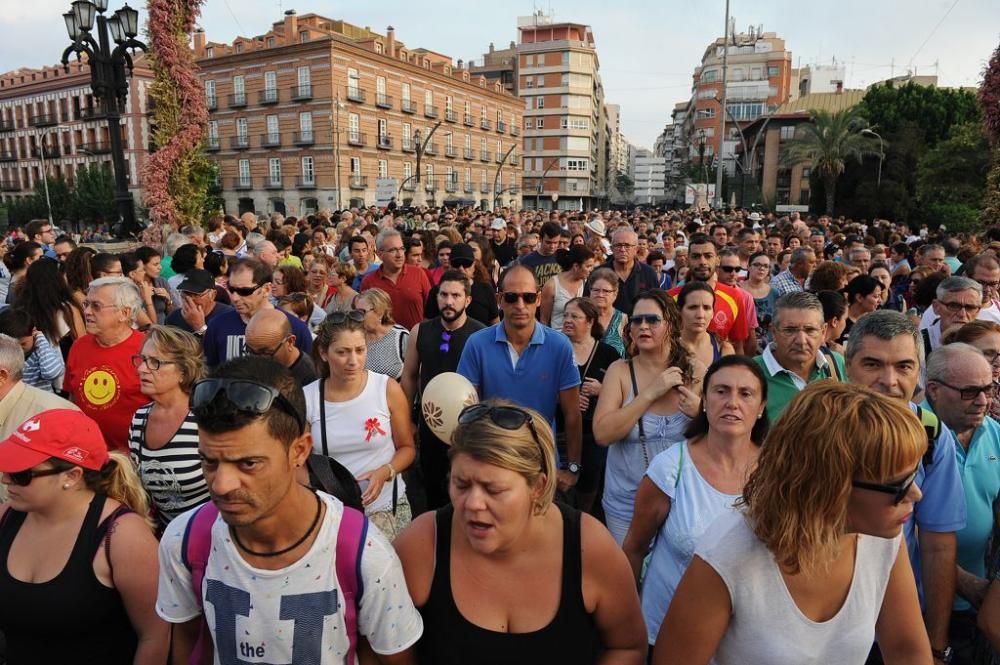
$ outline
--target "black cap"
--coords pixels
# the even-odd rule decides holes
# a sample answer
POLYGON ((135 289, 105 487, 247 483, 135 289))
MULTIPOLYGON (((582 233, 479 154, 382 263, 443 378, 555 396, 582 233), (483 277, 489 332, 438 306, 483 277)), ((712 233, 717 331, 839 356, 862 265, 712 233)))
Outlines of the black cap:
POLYGON ((212 276, 208 271, 201 269, 192 269, 184 273, 184 279, 177 287, 178 291, 189 293, 202 293, 215 287, 215 282, 212 276))
POLYGON ((475 255, 474 251, 470 245, 465 243, 459 243, 452 246, 450 258, 450 263, 454 264, 456 260, 462 260, 464 259, 474 263, 475 259, 475 255))

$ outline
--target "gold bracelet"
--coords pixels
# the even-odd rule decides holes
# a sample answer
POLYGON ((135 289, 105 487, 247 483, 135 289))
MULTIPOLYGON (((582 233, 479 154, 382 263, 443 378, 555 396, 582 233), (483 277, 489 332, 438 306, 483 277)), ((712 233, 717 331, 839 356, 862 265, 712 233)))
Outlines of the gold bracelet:
POLYGON ((389 480, 393 480, 397 474, 396 470, 394 468, 391 463, 386 463, 386 465, 389 469, 390 473, 389 480))

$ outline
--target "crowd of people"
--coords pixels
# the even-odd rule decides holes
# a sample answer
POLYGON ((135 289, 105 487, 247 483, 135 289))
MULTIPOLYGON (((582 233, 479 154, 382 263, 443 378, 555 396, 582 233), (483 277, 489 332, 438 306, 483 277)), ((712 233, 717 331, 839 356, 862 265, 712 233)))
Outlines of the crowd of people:
POLYGON ((247 213, 168 230, 161 245, 109 255, 36 219, 0 242, 0 525, 0 619, 6 663, 408 663, 801 664, 805 663, 997 665, 1000 651, 1000 225, 971 236, 886 221, 765 214, 756 211, 384 210, 373 208, 293 217, 247 213), (446 410, 421 398, 431 381, 447 372, 463 376, 479 397, 446 410))

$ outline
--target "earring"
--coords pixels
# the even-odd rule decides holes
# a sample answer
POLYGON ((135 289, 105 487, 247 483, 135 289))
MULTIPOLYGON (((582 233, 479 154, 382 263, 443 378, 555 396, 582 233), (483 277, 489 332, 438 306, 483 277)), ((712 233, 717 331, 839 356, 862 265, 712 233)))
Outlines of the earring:
POLYGON ((69 484, 65 484, 62 486, 64 490, 65 490, 69 489, 70 485, 69 484))

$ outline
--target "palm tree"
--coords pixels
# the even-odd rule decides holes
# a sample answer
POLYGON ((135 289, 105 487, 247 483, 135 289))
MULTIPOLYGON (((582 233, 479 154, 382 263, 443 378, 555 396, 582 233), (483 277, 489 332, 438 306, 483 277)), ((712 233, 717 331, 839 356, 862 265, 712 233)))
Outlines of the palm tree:
POLYGON ((790 141, 783 152, 780 160, 782 167, 789 168, 800 163, 808 163, 824 184, 826 198, 825 213, 833 215, 836 184, 848 161, 853 159, 861 163, 864 157, 880 155, 879 141, 861 133, 869 125, 856 106, 836 113, 823 110, 811 111, 811 121, 798 127, 795 138, 790 141))

